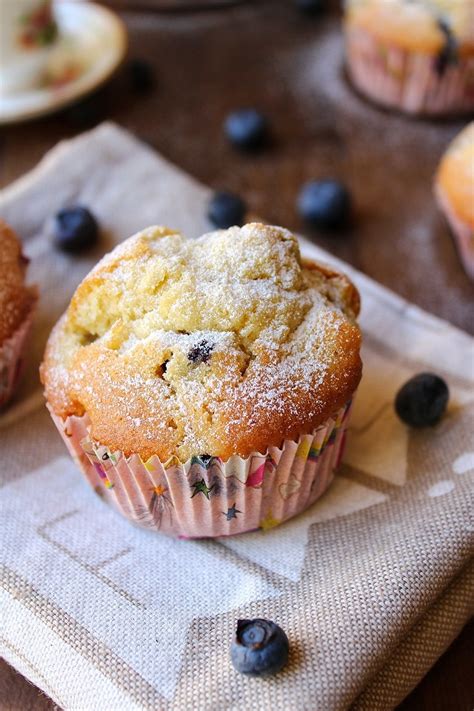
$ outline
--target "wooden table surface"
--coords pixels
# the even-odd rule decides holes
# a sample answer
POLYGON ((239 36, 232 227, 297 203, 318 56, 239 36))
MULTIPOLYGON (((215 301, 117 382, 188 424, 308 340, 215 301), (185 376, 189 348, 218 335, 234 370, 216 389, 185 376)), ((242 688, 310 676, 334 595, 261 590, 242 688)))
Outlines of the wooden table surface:
MULTIPOLYGON (((290 0, 244 3, 230 9, 194 13, 164 14, 148 11, 120 11, 130 33, 130 57, 147 60, 155 69, 156 83, 152 90, 141 94, 132 89, 128 64, 95 96, 77 106, 41 120, 2 128, 0 136, 0 185, 4 186, 33 167, 59 139, 71 137, 107 118, 120 123, 198 179, 214 187, 232 190, 244 197, 251 213, 295 230, 303 231, 320 245, 419 306, 474 334, 474 287, 462 270, 450 234, 432 198, 432 178, 443 149, 467 121, 427 122, 387 113, 365 103, 347 84, 342 68, 342 41, 337 13, 313 20, 298 14, 290 0), (331 176, 345 180, 356 204, 353 225, 335 237, 304 229, 294 206, 300 185, 308 179, 331 176), (243 106, 256 106, 268 116, 272 131, 271 145, 257 155, 243 155, 230 148, 222 133, 222 122, 228 111, 243 106)), ((470 711, 474 708, 472 661, 474 657, 474 624, 469 625, 399 710, 470 711)), ((54 706, 6 664, 0 664, 0 706, 2 710, 50 709, 54 706)))

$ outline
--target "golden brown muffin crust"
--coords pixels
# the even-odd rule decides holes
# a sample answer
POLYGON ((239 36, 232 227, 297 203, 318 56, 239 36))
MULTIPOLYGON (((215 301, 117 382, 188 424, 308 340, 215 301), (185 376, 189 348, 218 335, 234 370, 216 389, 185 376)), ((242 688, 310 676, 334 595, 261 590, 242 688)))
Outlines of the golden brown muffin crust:
POLYGON ((22 255, 21 244, 15 233, 7 224, 0 220, 0 345, 12 335, 29 313, 37 297, 35 288, 26 286, 24 282, 27 261, 22 255))
POLYGON ((88 412, 94 439, 125 454, 139 453, 145 460, 156 453, 163 462, 173 455, 184 461, 194 454, 210 454, 226 459, 233 454, 244 456, 314 429, 350 399, 361 378, 360 333, 355 321, 359 308, 358 292, 345 276, 321 265, 301 261, 296 238, 285 229, 257 224, 207 234, 197 240, 188 240, 166 228, 152 227, 131 238, 105 257, 79 286, 64 317, 57 324, 49 340, 41 372, 47 398, 55 413, 63 417, 88 412))
POLYGON ((469 225, 474 230, 474 122, 470 122, 455 138, 442 158, 435 180, 449 201, 458 217, 469 225))

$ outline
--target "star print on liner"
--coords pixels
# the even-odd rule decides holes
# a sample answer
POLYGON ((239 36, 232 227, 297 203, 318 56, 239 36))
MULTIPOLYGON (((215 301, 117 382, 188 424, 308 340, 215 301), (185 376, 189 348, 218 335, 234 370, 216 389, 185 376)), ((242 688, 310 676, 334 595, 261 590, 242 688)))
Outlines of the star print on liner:
POLYGON ((340 461, 351 405, 349 403, 311 433, 302 436, 296 441, 288 440, 283 443, 283 448, 272 447, 266 454, 254 453, 245 459, 233 455, 226 461, 206 454, 193 457, 186 462, 163 463, 154 455, 145 462, 136 454, 127 457, 121 452, 111 452, 90 438, 90 423, 86 415, 80 417, 72 416, 64 420, 51 413, 56 425, 65 438, 65 428, 71 436, 67 437, 68 448, 93 488, 103 487, 103 500, 111 504, 134 523, 170 535, 188 538, 215 537, 254 531, 260 527, 271 528, 311 506, 324 492, 332 482, 334 471, 340 461), (105 462, 107 482, 103 476, 103 462, 97 454, 106 452, 110 453, 105 462), (233 507, 240 513, 229 519, 222 514, 233 507), (160 496, 155 487, 164 487, 168 491, 160 496), (316 451, 320 452, 316 460, 309 454, 316 451))
POLYGON ((137 522, 150 527, 160 529, 165 515, 171 521, 172 517, 173 503, 168 493, 168 490, 165 486, 158 484, 151 489, 152 495, 147 507, 137 508, 135 513, 137 522))
POLYGON ((228 521, 232 520, 233 518, 237 518, 237 514, 241 514, 243 512, 237 509, 236 510, 236 506, 234 502, 233 506, 228 509, 227 512, 222 512, 228 521))
POLYGON ((274 518, 271 511, 269 511, 265 518, 260 521, 260 528, 265 531, 269 530, 278 526, 281 522, 281 520, 274 518))
POLYGON ((215 488, 215 484, 210 487, 207 485, 204 479, 201 479, 190 486, 194 489, 191 499, 199 493, 203 493, 208 500, 210 499, 210 494, 215 488))

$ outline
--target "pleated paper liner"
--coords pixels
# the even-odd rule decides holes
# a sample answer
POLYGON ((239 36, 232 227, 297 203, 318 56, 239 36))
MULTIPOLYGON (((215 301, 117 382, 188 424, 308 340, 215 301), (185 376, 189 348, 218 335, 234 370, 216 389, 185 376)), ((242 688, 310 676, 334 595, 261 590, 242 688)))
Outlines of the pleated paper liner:
POLYGON ((369 33, 355 28, 347 28, 346 33, 346 48, 348 72, 355 87, 372 100, 384 106, 395 108, 407 113, 426 115, 450 115, 474 111, 474 56, 459 56, 456 62, 448 62, 446 66, 437 68, 437 57, 403 49, 380 42, 369 33))
POLYGON ((73 458, 94 490, 133 523, 177 537, 193 538, 225 536, 260 529, 269 529, 303 511, 320 497, 329 486, 342 456, 351 403, 349 403, 310 434, 300 436, 297 441, 286 440, 281 448, 270 447, 265 454, 256 452, 245 458, 234 456, 225 461, 205 454, 193 457, 183 464, 174 458, 164 463, 155 455, 145 462, 136 454, 126 457, 119 451, 113 452, 91 438, 89 430, 90 421, 86 413, 83 417, 71 416, 64 420, 49 411, 73 458))
POLYGON ((23 364, 23 353, 26 341, 31 329, 35 307, 33 307, 17 329, 0 347, 0 408, 5 405, 12 396, 21 375, 23 364))

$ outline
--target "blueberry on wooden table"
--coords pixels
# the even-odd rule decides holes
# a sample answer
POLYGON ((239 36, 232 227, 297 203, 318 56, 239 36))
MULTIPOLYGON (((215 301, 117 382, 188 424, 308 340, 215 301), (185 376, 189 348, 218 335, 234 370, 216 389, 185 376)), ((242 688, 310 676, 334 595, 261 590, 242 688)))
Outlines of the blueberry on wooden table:
POLYGON ((417 428, 435 425, 442 417, 445 412, 449 398, 449 390, 445 381, 437 375, 432 373, 420 373, 406 382, 397 393, 395 401, 395 409, 400 419, 406 424, 417 428))
POLYGON ((80 206, 75 206, 62 209, 56 214, 55 219, 54 240, 57 247, 63 251, 68 252, 79 252, 88 249, 95 245, 98 240, 99 233, 98 224, 94 216, 86 207, 80 206))
POLYGON ((231 657, 234 668, 241 673, 253 676, 262 676, 276 674, 287 664, 289 652, 289 643, 286 633, 275 623, 265 619, 256 618, 252 620, 238 620, 237 625, 236 635, 231 647, 231 657))
POLYGON ((258 110, 251 108, 244 108, 230 113, 226 118, 224 127, 226 136, 233 145, 241 149, 248 150, 255 150, 262 147, 267 137, 268 131, 268 126, 266 118, 258 110))
POLYGON ((214 193, 209 203, 208 210, 208 218, 217 228, 225 229, 235 225, 241 226, 244 221, 246 210, 245 202, 238 196, 229 192, 222 191, 214 193))
POLYGON ((325 10, 325 0, 295 0, 296 7, 302 12, 308 15, 316 15, 320 13, 325 10))
POLYGON ((128 67, 128 73, 132 90, 138 93, 146 93, 153 89, 155 84, 155 75, 153 67, 148 61, 137 58, 129 60, 128 67))
POLYGON ((104 119, 106 115, 108 106, 108 95, 105 87, 99 90, 75 103, 65 110, 64 116, 67 121, 75 127, 80 128, 90 127, 98 123, 104 119))
POLYGON ((310 225, 318 228, 334 230, 347 224, 350 218, 352 206, 349 192, 343 184, 335 180, 320 180, 307 182, 300 191, 297 202, 298 213, 310 225))

